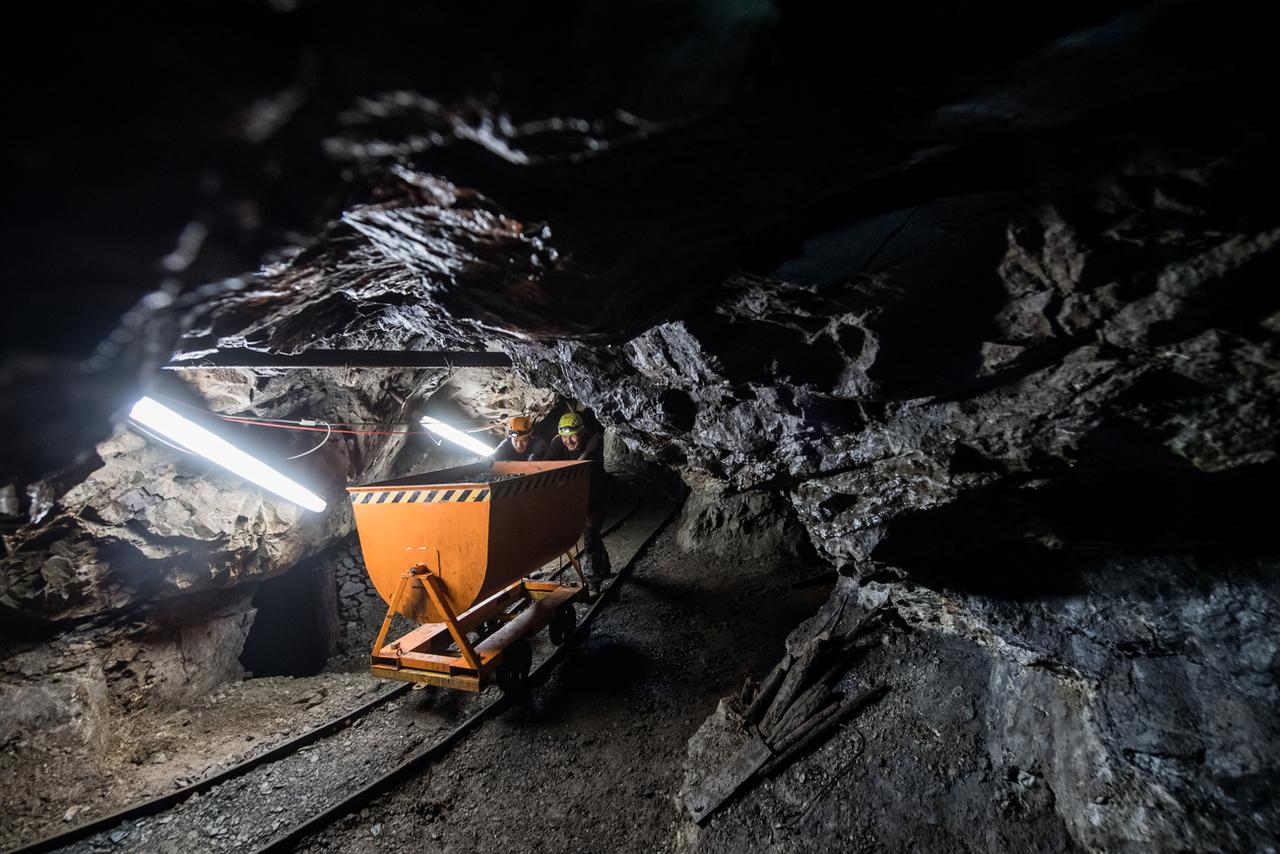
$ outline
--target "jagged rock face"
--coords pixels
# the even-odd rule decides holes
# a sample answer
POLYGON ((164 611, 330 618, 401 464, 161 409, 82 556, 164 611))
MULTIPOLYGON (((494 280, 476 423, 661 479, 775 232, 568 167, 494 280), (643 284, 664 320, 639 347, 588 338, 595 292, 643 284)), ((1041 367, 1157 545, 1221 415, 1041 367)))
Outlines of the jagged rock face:
MULTIPOLYGON (((341 230, 276 273, 290 281, 265 311, 251 289, 213 307, 215 343, 299 349, 309 339, 330 346, 483 343, 509 352, 525 382, 582 401, 631 449, 680 470, 699 488, 684 517, 686 546, 760 532, 759 548, 812 547, 868 589, 892 590, 909 622, 927 632, 957 633, 990 656, 983 722, 994 767, 1032 770, 1055 794, 1054 806, 1077 842, 1093 848, 1255 838, 1247 825, 1274 827, 1275 817, 1257 811, 1277 765, 1275 727, 1266 713, 1275 703, 1277 598, 1264 490, 1276 473, 1279 304, 1264 284, 1280 260, 1276 217, 1238 193, 1244 174, 1271 181, 1262 161, 1194 153, 1134 155, 1103 174, 1066 172, 1049 192, 948 195, 862 219, 820 235, 767 275, 732 276, 695 308, 623 342, 514 340, 495 331, 541 298, 459 320, 434 300, 485 267, 486 249, 450 267, 451 206, 466 194, 440 194, 430 217, 387 206, 346 218, 368 244, 341 230), (371 249, 382 259, 359 280, 363 318, 340 306, 353 298, 330 285, 357 274, 371 249), (1026 717, 1035 705, 1060 710, 1045 720, 1026 717), (1255 556, 1241 563, 1223 557, 1229 550, 1255 556), (338 267, 311 264, 336 252, 338 267), (248 328, 230 322, 252 311, 248 328)), ((499 245, 525 232, 496 213, 478 218, 457 213, 499 245)), ((394 181, 437 187, 437 180, 400 169, 394 181)), ((530 259, 527 286, 540 290, 530 259)))
POLYGON ((0 744, 29 739, 50 743, 61 741, 83 744, 87 749, 103 749, 113 739, 112 717, 145 706, 161 706, 198 701, 218 686, 240 678, 245 674, 238 657, 254 622, 252 584, 240 588, 187 601, 170 600, 129 621, 86 626, 58 636, 46 643, 7 643, 0 674, 0 744))
POLYGON ((1238 176, 1266 167, 1214 160, 1136 165, 1051 199, 948 199, 904 213, 870 259, 863 250, 885 226, 873 219, 817 241, 819 250, 780 269, 818 272, 807 282, 742 277, 727 283, 713 309, 649 331, 614 349, 565 344, 551 357, 524 343, 514 348, 533 379, 589 401, 629 445, 717 483, 691 504, 721 504, 726 539, 751 526, 732 513, 724 491, 786 496, 817 550, 872 589, 893 592, 910 623, 928 633, 959 633, 991 658, 984 724, 992 764, 1043 777, 1074 840, 1096 851, 1135 846, 1245 849, 1259 845, 1280 823, 1265 793, 1280 766, 1280 735, 1272 718, 1278 689, 1280 605, 1268 494, 1277 471, 1280 306, 1266 285, 1280 261, 1275 217, 1239 206, 1238 176), (851 267, 832 271, 830 243, 848 245, 851 267))
POLYGON ((104 676, 100 668, 92 668, 89 673, 79 672, 46 674, 31 667, 30 674, 42 673, 43 679, 29 681, 19 685, 5 685, 0 690, 4 694, 3 714, 0 718, 0 744, 7 746, 33 732, 47 733, 51 737, 100 749, 110 737, 105 723, 110 705, 104 676))
POLYGON ((174 593, 233 583, 236 575, 254 576, 298 556, 291 551, 280 552, 281 536, 301 525, 322 534, 301 509, 243 489, 228 491, 222 478, 205 479, 173 459, 173 453, 124 428, 97 448, 104 464, 60 499, 61 510, 41 526, 41 534, 19 546, 6 568, 6 591, 12 604, 21 603, 24 611, 59 618, 81 618, 122 608, 153 595, 157 587, 170 586, 174 593))
MULTIPOLYGON (((966 493, 1069 471, 1130 469, 1163 457, 1167 464, 1206 474, 1274 463, 1276 367, 1274 300, 1249 293, 1275 265, 1277 230, 1260 222, 1249 235, 1225 235, 1210 212, 1173 218, 1119 189, 1129 176, 1119 175, 1102 195, 1015 207, 1007 200, 946 200, 916 212, 871 264, 849 278, 800 283, 763 279, 731 279, 713 311, 654 328, 620 347, 603 350, 569 343, 550 353, 522 344, 513 348, 535 382, 557 386, 590 403, 636 447, 742 489, 786 488, 818 544, 836 561, 868 562, 893 516, 948 503, 966 493), (1078 226, 1068 226, 1059 211, 1072 206, 1083 208, 1078 226)), ((864 246, 879 223, 864 221, 839 236, 851 246, 864 246)), ((1188 180, 1202 197, 1218 188, 1193 168, 1170 180, 1177 186, 1188 180)), ((1155 198, 1168 197, 1157 176, 1143 176, 1154 185, 1155 198)))
MULTIPOLYGON (((508 123, 479 105, 455 112, 430 99, 395 94, 358 103, 326 148, 371 175, 371 190, 324 231, 233 290, 219 291, 181 317, 180 359, 227 347, 294 353, 311 348, 504 350, 513 358, 519 408, 547 411, 550 391, 586 404, 627 448, 678 471, 696 490, 683 517, 682 542, 700 549, 732 537, 757 550, 815 551, 844 575, 831 604, 891 597, 922 643, 958 645, 986 683, 976 713, 993 767, 1043 778, 1074 843, 1098 850, 1132 847, 1245 848, 1261 844, 1280 824, 1266 796, 1280 772, 1275 720, 1280 614, 1269 493, 1280 465, 1280 333, 1278 185, 1268 121, 1210 107, 1236 78, 1215 72, 1177 98, 1162 100, 1197 74, 1177 67, 1198 41, 1183 35, 1152 55, 1136 51, 1153 19, 1186 27, 1189 12, 1159 4, 1050 46, 1025 67, 1025 80, 945 105, 923 96, 858 135, 825 123, 827 88, 797 102, 770 92, 699 122, 508 123), (1125 88, 1094 69, 1100 57, 1124 71, 1125 88)), ((0 593, 8 608, 52 620, 111 614, 269 576, 337 541, 350 527, 342 501, 325 517, 299 518, 226 477, 192 473, 168 453, 120 431, 98 449, 100 461, 40 522, 16 535, 0 593)), ((192 371, 188 380, 216 411, 271 417, 401 419, 405 400, 445 380, 432 373, 249 376, 192 371)), ((344 440, 311 459, 312 470, 331 484, 383 475, 398 465, 397 440, 344 440)), ((496 385, 457 385, 463 398, 500 398, 496 385)))
MULTIPOLYGON (((58 497, 53 508, 39 522, 15 534, 4 565, 2 603, 26 619, 64 621, 132 610, 155 601, 225 589, 277 575, 350 530, 350 510, 337 485, 387 475, 404 445, 404 436, 337 436, 308 457, 308 472, 330 505, 324 514, 311 514, 193 456, 181 454, 124 426, 97 447, 98 463, 83 480, 58 497)), ((194 374, 193 386, 219 413, 249 417, 347 419, 351 411, 398 411, 404 399, 432 384, 426 372, 382 372, 383 376, 327 376, 323 385, 306 372, 257 377, 246 371, 211 371, 194 374)), ((271 446, 281 457, 304 450, 317 440, 310 432, 294 446, 282 443, 271 446)))
MULTIPOLYGON (((251 605, 252 591, 246 587, 223 596, 220 604, 212 606, 207 601, 183 613, 157 614, 146 631, 136 633, 122 632, 107 645, 102 637, 94 638, 94 652, 106 648, 104 672, 109 695, 120 707, 131 709, 146 705, 172 705, 199 701, 220 685, 239 679, 245 674, 239 657, 257 615, 251 605)), ((91 650, 76 650, 80 653, 67 656, 67 663, 83 660, 83 654, 91 650)))
MULTIPOLYGON (((453 321, 428 299, 432 288, 403 264, 389 259, 373 242, 345 223, 337 223, 313 246, 261 271, 247 288, 206 302, 188 316, 181 341, 181 358, 198 358, 205 350, 222 346, 290 353, 311 347, 321 349, 359 348, 380 341, 386 349, 460 349, 479 332, 477 324, 453 321)), ((446 181, 419 180, 408 174, 393 183, 401 195, 404 210, 425 217, 428 211, 441 212, 460 202, 455 188, 446 181)), ((351 211, 346 218, 372 231, 388 215, 378 207, 351 211)), ((452 236, 459 237, 481 225, 461 211, 450 222, 452 236)), ((447 266, 454 257, 452 252, 439 263, 447 266)), ((449 249, 443 237, 438 245, 449 249)), ((481 217, 492 224, 497 218, 481 217)))
MULTIPOLYGON (((304 458, 306 466, 286 470, 320 493, 330 504, 323 514, 306 511, 195 457, 181 453, 122 425, 97 450, 68 488, 51 489, 51 503, 40 519, 10 535, 0 577, 0 599, 12 629, 68 631, 48 646, 12 641, 0 666, 0 687, 7 711, 0 719, 5 738, 21 738, 35 730, 66 727, 67 737, 93 744, 110 737, 110 716, 120 710, 185 702, 246 673, 240 658, 257 619, 288 619, 274 612, 264 617, 254 602, 262 583, 299 568, 328 581, 328 620, 339 621, 338 603, 351 604, 351 585, 366 589, 363 568, 353 561, 339 586, 331 574, 317 573, 314 559, 351 542, 352 520, 343 486, 460 462, 420 436, 336 434, 304 458)), ((214 370, 183 372, 186 382, 160 384, 167 396, 182 390, 212 412, 246 417, 403 422, 423 397, 438 393, 488 423, 518 412, 547 412, 555 397, 524 385, 507 370, 260 371, 214 370)), ((318 434, 241 428, 235 442, 257 442, 264 458, 277 460, 316 445, 318 434)), ((345 614, 346 642, 364 649, 382 615, 377 597, 359 596, 360 614, 345 614)), ((299 625, 287 638, 316 647, 298 658, 324 656, 341 627, 308 634, 299 625)), ((289 658, 289 643, 268 653, 273 666, 289 658)), ((162 398, 182 412, 183 397, 162 398)), ((294 593, 295 607, 315 598, 294 593)))
POLYGON ((741 555, 746 558, 783 556, 808 559, 810 555, 809 538, 785 498, 772 491, 733 492, 717 481, 693 477, 689 485, 690 491, 681 510, 676 542, 687 551, 741 555))
MULTIPOLYGON (((81 480, 60 494, 38 521, 13 536, 0 583, 0 601, 25 620, 64 621, 129 612, 152 603, 218 591, 271 578, 322 551, 351 531, 352 521, 343 486, 393 476, 418 464, 435 447, 407 435, 334 434, 287 473, 294 473, 330 504, 323 514, 310 513, 191 455, 184 455, 124 425, 96 448, 96 459, 81 480)), ((252 418, 302 418, 335 421, 380 419, 389 425, 404 422, 409 402, 435 393, 456 401, 484 423, 496 423, 516 413, 546 414, 556 402, 553 394, 526 386, 508 372, 482 369, 282 371, 264 372, 224 369, 185 372, 186 385, 214 413, 252 418)), ((261 446, 277 458, 307 451, 324 436, 309 432, 261 446)), ((238 434, 237 442, 263 438, 251 428, 238 434)))
MULTIPOLYGON (((818 623, 846 604, 851 614, 890 599, 913 632, 907 644, 936 651, 961 638, 978 651, 986 675, 976 716, 994 776, 1011 779, 1030 773, 1046 789, 1075 842, 1091 850, 1247 850, 1264 847, 1279 818, 1270 791, 1280 749, 1273 709, 1277 700, 1275 623, 1280 592, 1276 560, 1187 554, 1097 555, 1073 568, 1080 574, 1072 590, 1028 600, 898 583, 842 581, 818 623)), ((902 681, 896 688, 912 700, 929 689, 902 681)), ((1029 564, 1023 572, 1045 571, 1046 567, 1029 564)))

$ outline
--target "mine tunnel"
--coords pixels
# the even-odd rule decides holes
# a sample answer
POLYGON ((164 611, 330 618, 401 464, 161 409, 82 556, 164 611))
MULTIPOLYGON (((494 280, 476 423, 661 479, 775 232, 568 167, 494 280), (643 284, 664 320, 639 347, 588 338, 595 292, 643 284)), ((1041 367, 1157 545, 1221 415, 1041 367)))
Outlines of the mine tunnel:
POLYGON ((1274 852, 1280 833, 1280 559, 1274 493, 1280 474, 1280 225, 1274 10, 1270 5, 1169 2, 946 5, 786 2, 591 4, 205 0, 105 8, 42 7, 4 60, 10 101, 2 259, 8 296, 0 322, 0 849, 17 851, 1274 852))

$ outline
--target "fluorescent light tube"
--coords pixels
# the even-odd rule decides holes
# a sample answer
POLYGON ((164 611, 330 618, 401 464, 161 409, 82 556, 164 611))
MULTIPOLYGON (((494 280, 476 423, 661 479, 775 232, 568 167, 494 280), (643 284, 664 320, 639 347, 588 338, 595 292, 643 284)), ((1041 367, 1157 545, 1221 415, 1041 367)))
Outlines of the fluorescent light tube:
POLYGON ((320 497, 204 428, 185 418, 148 397, 143 397, 132 408, 129 416, 143 426, 277 495, 315 512, 323 512, 327 503, 320 497))
POLYGON ((495 452, 496 448, 487 445, 473 437, 455 428, 429 416, 422 416, 421 422, 424 427, 431 432, 441 437, 449 440, 477 454, 484 456, 490 456, 495 452))

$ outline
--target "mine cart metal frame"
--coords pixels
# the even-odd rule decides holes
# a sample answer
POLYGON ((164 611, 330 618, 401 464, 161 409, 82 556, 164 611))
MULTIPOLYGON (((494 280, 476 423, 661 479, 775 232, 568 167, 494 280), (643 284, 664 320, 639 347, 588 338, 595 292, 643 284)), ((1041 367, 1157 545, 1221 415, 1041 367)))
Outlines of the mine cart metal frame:
POLYGON ((585 517, 591 463, 574 461, 531 463, 485 463, 348 488, 368 572, 388 608, 370 655, 373 676, 475 692, 494 682, 511 694, 524 689, 532 663, 531 637, 547 626, 553 644, 564 643, 576 628, 575 603, 587 595, 588 587, 574 551, 585 517), (530 579, 528 573, 563 554, 577 575, 578 586, 530 579), (421 624, 388 644, 387 637, 397 612, 421 624))

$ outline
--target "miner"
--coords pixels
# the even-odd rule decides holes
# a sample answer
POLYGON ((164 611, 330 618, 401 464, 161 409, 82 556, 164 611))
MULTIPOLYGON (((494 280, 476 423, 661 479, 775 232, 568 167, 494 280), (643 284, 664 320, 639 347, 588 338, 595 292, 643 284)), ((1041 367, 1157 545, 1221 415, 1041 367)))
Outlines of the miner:
POLYGON ((548 461, 565 460, 588 460, 592 462, 587 515, 583 533, 583 569, 591 585, 598 588, 601 582, 611 575, 611 563, 601 534, 608 501, 609 485, 604 465, 604 443, 602 434, 587 429, 581 415, 576 412, 570 412, 559 418, 558 434, 550 443, 543 459, 548 461))
POLYGON ((510 420, 506 437, 496 449, 492 457, 494 461, 510 462, 515 461, 533 461, 541 459, 546 450, 546 442, 532 434, 533 426, 531 418, 517 415, 510 420))

